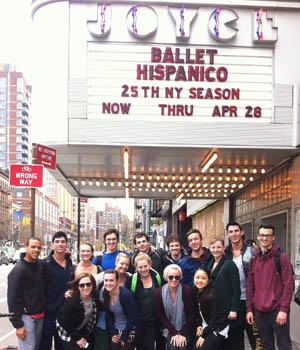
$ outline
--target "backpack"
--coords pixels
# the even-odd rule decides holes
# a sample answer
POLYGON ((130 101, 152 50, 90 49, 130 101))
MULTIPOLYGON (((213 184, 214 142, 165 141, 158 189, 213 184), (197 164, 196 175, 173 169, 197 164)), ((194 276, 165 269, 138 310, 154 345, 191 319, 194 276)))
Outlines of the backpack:
MULTIPOLYGON (((138 273, 136 272, 135 272, 132 277, 131 286, 130 290, 134 295, 134 293, 136 289, 137 281, 138 277, 138 273)), ((159 287, 161 287, 161 279, 159 274, 157 272, 155 276, 158 283, 159 287)))
MULTIPOLYGON (((278 249, 275 253, 273 257, 274 258, 274 262, 276 269, 279 274, 281 274, 281 264, 280 257, 283 252, 282 248, 278 249)), ((292 271, 293 277, 293 279, 295 274, 294 272, 293 265, 290 263, 292 271)), ((256 259, 257 255, 256 253, 254 256, 254 259, 256 259)), ((253 268, 253 265, 252 266, 253 268)))

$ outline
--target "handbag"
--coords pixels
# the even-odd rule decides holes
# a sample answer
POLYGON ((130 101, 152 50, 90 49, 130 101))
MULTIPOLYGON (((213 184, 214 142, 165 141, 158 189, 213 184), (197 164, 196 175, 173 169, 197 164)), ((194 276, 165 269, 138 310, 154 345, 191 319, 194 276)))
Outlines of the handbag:
POLYGON ((294 297, 294 301, 300 306, 300 284, 299 284, 296 290, 294 297))

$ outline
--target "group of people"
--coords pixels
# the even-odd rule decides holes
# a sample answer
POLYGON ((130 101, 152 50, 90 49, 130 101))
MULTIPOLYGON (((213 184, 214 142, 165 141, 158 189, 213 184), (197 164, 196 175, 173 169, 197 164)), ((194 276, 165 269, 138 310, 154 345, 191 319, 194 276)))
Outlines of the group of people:
POLYGON ((203 237, 199 230, 193 229, 186 233, 188 248, 184 250, 181 237, 171 234, 167 240, 168 251, 157 249, 150 245, 149 237, 143 233, 136 234, 134 238, 135 251, 131 255, 127 252, 118 250, 119 232, 115 229, 108 230, 104 235, 106 250, 101 256, 94 256, 94 248, 88 241, 79 245, 80 262, 74 266, 67 251, 67 235, 59 230, 53 237, 52 244, 53 250, 46 259, 39 260, 42 244, 38 238, 29 238, 25 255, 8 275, 8 303, 12 323, 15 328, 20 350, 51 350, 53 338, 56 350, 74 350, 85 348, 96 350, 132 350, 135 346, 139 350, 211 350, 216 349, 244 350, 244 330, 246 332, 252 349, 275 350, 274 335, 279 350, 292 350, 289 332, 289 311, 294 289, 292 266, 287 256, 275 242, 275 228, 271 225, 260 225, 258 232, 258 247, 246 243, 241 225, 236 222, 228 222, 226 230, 230 244, 226 248, 222 236, 211 239, 209 249, 202 246, 203 237))

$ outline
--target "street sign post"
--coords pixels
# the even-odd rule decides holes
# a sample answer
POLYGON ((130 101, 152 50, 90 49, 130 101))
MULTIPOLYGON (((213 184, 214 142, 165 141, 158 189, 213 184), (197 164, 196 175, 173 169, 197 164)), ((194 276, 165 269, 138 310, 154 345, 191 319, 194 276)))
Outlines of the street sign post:
POLYGON ((56 150, 45 146, 44 145, 36 144, 36 162, 37 164, 41 164, 48 168, 55 170, 56 168, 56 150))
POLYGON ((28 188, 42 187, 43 185, 43 165, 19 165, 14 164, 10 165, 10 185, 14 187, 30 187, 28 188))

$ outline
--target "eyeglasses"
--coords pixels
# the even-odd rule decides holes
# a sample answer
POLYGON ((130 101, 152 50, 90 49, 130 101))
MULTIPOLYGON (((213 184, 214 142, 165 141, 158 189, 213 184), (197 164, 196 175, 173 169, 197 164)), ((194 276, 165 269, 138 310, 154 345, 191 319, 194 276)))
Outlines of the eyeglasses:
POLYGON ((174 279, 177 281, 180 280, 180 276, 176 275, 176 276, 169 275, 168 278, 170 281, 174 279))
POLYGON ((77 286, 80 288, 84 288, 84 287, 88 288, 92 286, 92 283, 90 282, 86 283, 82 283, 77 286))
POLYGON ((259 234, 259 237, 263 239, 270 239, 274 236, 271 234, 272 235, 268 234, 259 234))

